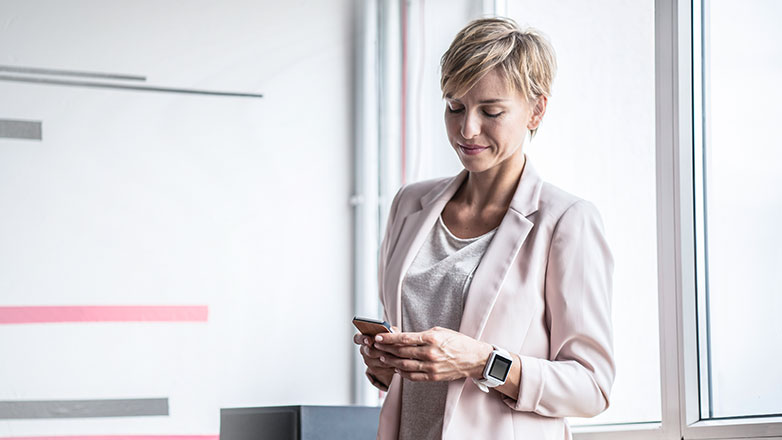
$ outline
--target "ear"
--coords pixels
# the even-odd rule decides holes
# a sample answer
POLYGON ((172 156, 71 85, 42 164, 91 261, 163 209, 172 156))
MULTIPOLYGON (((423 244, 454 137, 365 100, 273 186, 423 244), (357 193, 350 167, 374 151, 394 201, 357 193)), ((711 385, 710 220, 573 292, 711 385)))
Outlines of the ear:
POLYGON ((539 95, 532 103, 532 113, 529 121, 527 125, 528 130, 534 130, 538 128, 546 111, 548 98, 544 95, 539 95))

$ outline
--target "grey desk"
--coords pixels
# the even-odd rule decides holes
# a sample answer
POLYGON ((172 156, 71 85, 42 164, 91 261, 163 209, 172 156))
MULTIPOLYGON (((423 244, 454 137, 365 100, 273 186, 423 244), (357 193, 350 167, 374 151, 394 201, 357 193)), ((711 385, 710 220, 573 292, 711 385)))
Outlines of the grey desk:
POLYGON ((236 408, 221 409, 220 440, 369 440, 376 438, 380 407, 346 406, 279 406, 274 407, 236 408))

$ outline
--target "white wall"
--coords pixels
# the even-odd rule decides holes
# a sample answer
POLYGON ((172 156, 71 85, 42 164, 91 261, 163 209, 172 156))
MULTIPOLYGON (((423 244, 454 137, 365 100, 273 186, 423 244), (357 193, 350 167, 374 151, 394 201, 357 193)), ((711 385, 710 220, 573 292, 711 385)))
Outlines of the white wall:
POLYGON ((290 404, 347 404, 350 398, 351 232, 351 101, 351 1, 137 1, 129 2, 4 0, 0 8, 0 64, 144 75, 153 85, 263 93, 260 99, 124 91, 0 81, 0 118, 43 121, 43 142, 0 138, 0 305, 208 305, 207 323, 85 323, 0 325, 0 401, 164 397, 170 398, 170 416, 63 420, 0 420, 0 436, 107 434, 217 434, 220 407, 290 404))

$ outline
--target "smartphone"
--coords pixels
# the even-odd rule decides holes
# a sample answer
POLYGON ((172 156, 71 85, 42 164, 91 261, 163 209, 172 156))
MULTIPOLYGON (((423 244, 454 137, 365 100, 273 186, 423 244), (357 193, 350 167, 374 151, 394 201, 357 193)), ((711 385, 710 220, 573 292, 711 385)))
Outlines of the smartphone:
POLYGON ((373 319, 354 316, 352 321, 354 325, 363 335, 372 336, 382 333, 393 333, 391 325, 386 322, 373 319))

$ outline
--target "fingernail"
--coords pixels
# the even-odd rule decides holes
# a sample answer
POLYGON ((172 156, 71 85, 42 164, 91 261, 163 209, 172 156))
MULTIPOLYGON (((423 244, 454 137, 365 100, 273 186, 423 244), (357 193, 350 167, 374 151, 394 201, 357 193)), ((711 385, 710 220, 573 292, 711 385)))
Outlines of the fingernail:
POLYGON ((384 356, 382 356, 379 358, 381 362, 385 362, 385 360, 386 360, 384 356))
POLYGON ((368 354, 369 348, 365 346, 366 347, 362 347, 362 349, 361 349, 364 354, 368 354))
POLYGON ((370 341, 371 340, 367 337, 368 338, 364 338, 364 344, 369 345, 370 341))
POLYGON ((379 335, 378 334, 375 338, 376 341, 382 341, 383 339, 383 337, 379 335))

